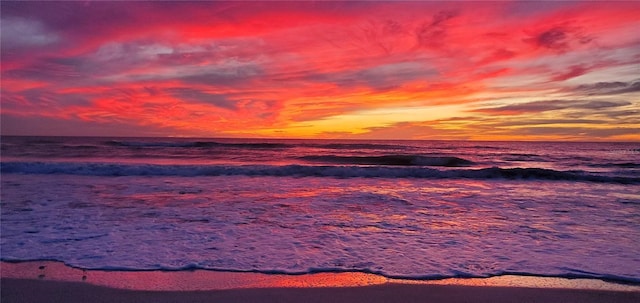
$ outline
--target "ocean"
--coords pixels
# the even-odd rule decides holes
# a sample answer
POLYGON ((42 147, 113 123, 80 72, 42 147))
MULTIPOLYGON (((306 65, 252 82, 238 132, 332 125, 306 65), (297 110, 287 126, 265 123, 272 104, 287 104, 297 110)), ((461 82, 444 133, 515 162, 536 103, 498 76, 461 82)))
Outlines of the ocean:
POLYGON ((156 138, 19 137, 1 137, 1 261, 58 260, 76 268, 116 270, 184 270, 201 269, 229 271, 298 274, 321 272, 364 272, 405 279, 437 279, 449 277, 486 277, 507 274, 540 276, 595 278, 640 284, 640 143, 627 143, 299 140, 156 138))

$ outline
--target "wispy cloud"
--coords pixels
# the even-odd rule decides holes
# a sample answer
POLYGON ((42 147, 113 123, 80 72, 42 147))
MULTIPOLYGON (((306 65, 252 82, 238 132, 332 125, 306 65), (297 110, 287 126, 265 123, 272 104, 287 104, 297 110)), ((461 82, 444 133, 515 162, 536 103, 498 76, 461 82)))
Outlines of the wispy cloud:
POLYGON ((639 25, 640 4, 633 2, 617 2, 615 6, 602 2, 450 2, 446 1, 388 2, 351 1, 307 2, 167 1, 117 2, 32 2, 2 1, 1 69, 3 134, 39 134, 55 129, 65 135, 64 125, 87 131, 85 135, 109 135, 127 127, 131 134, 150 135, 232 136, 239 135, 308 137, 313 136, 403 138, 545 138, 640 139, 625 131, 636 128, 639 87, 637 72, 639 41, 633 32, 639 25), (563 133, 570 128, 585 135, 581 137, 563 133), (612 130, 622 122, 623 130, 612 130))
POLYGON ((538 101, 495 107, 474 109, 473 112, 508 115, 517 115, 567 109, 576 110, 603 110, 630 105, 632 104, 627 101, 590 101, 568 100, 546 100, 544 101, 538 101))
POLYGON ((585 84, 577 86, 574 90, 577 92, 582 93, 588 95, 614 95, 632 93, 640 93, 640 80, 636 81, 630 82, 623 82, 619 81, 613 82, 599 82, 592 84, 585 84))

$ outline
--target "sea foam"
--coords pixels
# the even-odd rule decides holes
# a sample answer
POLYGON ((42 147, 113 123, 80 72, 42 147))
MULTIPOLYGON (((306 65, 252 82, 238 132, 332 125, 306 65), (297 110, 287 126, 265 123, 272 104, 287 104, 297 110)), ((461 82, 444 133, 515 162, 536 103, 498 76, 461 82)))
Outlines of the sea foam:
POLYGON ((497 179, 586 181, 595 182, 631 184, 640 183, 640 177, 609 176, 593 174, 582 171, 561 171, 539 168, 503 168, 495 167, 479 169, 453 169, 441 170, 427 167, 399 166, 358 166, 348 165, 342 166, 308 165, 185 165, 132 164, 65 162, 2 162, 1 167, 1 173, 38 174, 59 174, 101 176, 183 176, 187 177, 200 176, 278 176, 311 177, 362 178, 416 178, 439 179, 497 179))

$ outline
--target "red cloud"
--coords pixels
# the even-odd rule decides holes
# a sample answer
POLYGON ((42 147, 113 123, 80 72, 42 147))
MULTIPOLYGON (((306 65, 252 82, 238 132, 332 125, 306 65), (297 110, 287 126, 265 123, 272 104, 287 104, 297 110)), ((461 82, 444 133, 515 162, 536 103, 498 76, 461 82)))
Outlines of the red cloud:
MULTIPOLYGON (((627 32, 638 25, 638 3, 552 3, 542 6, 527 2, 174 2, 91 2, 87 5, 75 2, 3 2, 2 69, 3 113, 15 114, 21 111, 33 116, 79 117, 88 123, 118 121, 194 134, 247 131, 287 127, 301 121, 312 122, 336 115, 354 114, 371 109, 461 104, 479 101, 474 95, 511 94, 519 96, 567 90, 556 83, 610 68, 638 63, 625 53, 638 42, 627 32), (22 27, 29 38, 16 35, 22 27), (45 100, 52 106, 41 106, 45 100), (582 58, 594 58, 584 63, 582 58)), ((599 82, 613 82, 617 79, 603 79, 599 82)))

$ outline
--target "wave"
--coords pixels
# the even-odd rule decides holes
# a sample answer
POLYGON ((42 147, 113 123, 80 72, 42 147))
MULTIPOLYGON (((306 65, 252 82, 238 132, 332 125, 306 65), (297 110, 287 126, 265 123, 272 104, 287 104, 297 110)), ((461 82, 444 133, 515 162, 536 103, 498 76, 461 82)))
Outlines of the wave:
POLYGON ((624 162, 622 163, 613 163, 593 164, 588 164, 588 166, 593 167, 601 167, 605 168, 610 167, 629 168, 640 168, 640 163, 628 162, 624 162))
POLYGON ((441 170, 423 167, 365 166, 321 166, 287 165, 280 166, 272 165, 245 165, 237 166, 215 165, 172 165, 138 164, 42 162, 6 162, 1 164, 0 172, 4 173, 31 174, 56 174, 98 176, 182 176, 186 177, 209 176, 268 176, 291 177, 324 177, 347 178, 414 178, 437 179, 496 179, 533 180, 584 181, 607 183, 640 184, 640 177, 616 176, 597 175, 582 171, 561 171, 539 168, 501 168, 497 167, 478 169, 459 169, 441 170))
POLYGON ((413 280, 418 281, 439 280, 451 278, 486 278, 511 275, 534 277, 545 277, 575 279, 596 279, 608 282, 629 285, 640 285, 640 278, 631 276, 592 272, 570 268, 559 268, 552 273, 546 273, 540 270, 524 271, 500 270, 481 271, 477 272, 452 270, 447 273, 402 274, 367 268, 360 269, 337 267, 314 267, 301 270, 269 269, 259 269, 253 268, 249 269, 233 267, 214 267, 193 263, 180 266, 175 266, 159 264, 152 266, 137 267, 112 265, 92 266, 85 266, 55 258, 24 258, 2 257, 0 261, 10 263, 37 262, 60 262, 69 267, 84 270, 119 271, 123 272, 136 271, 157 271, 172 272, 202 270, 226 272, 253 273, 280 275, 302 275, 322 273, 363 273, 372 274, 392 279, 413 280))
POLYGON ((339 164, 373 165, 411 166, 433 166, 454 167, 469 166, 474 164, 473 162, 462 158, 448 156, 438 157, 434 157, 411 155, 394 155, 372 156, 352 156, 316 155, 309 156, 303 156, 298 159, 315 162, 339 164))
POLYGON ((332 143, 328 144, 303 144, 303 146, 310 147, 314 147, 327 149, 348 150, 390 150, 405 149, 410 148, 410 146, 402 145, 377 144, 373 143, 374 144, 367 143, 332 143))

